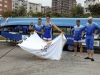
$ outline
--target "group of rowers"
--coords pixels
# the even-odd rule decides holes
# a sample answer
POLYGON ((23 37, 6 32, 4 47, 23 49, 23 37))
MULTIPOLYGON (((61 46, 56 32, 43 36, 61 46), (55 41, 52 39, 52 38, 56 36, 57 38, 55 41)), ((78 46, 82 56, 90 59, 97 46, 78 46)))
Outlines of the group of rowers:
MULTIPOLYGON (((93 58, 94 50, 94 45, 93 47, 94 43, 94 36, 99 34, 100 30, 100 27, 97 23, 93 22, 93 18, 91 17, 89 17, 87 18, 88 22, 85 26, 83 26, 80 24, 80 20, 78 20, 77 19, 76 24, 72 30, 72 34, 74 38, 74 52, 73 56, 76 56, 77 52, 77 45, 79 42, 80 52, 80 57, 82 57, 82 49, 83 51, 82 46, 82 39, 83 35, 82 32, 85 31, 86 37, 86 42, 87 52, 88 56, 85 58, 83 59, 91 59, 89 60, 94 61, 94 56, 93 58), (98 27, 98 31, 96 33, 95 31, 98 27)), ((44 25, 41 24, 42 20, 41 18, 38 18, 38 24, 34 24, 34 25, 31 23, 28 29, 30 30, 34 29, 35 31, 39 36, 41 38, 45 41, 47 41, 51 43, 50 41, 52 40, 52 27, 53 27, 59 31, 60 32, 64 34, 64 32, 54 24, 55 23, 50 22, 50 17, 48 14, 46 17, 46 21, 44 25)))
MULTIPOLYGON (((99 34, 100 32, 100 27, 97 23, 93 22, 93 18, 91 17, 89 17, 87 18, 88 22, 85 26, 80 25, 80 20, 77 20, 76 22, 76 26, 74 26, 74 28, 72 30, 72 34, 74 38, 74 52, 73 56, 76 56, 77 49, 77 45, 79 42, 80 52, 80 57, 82 57, 82 49, 83 51, 82 46, 82 39, 83 35, 82 32, 84 31, 86 35, 86 42, 87 52, 88 56, 85 58, 83 59, 91 59, 89 60, 94 61, 94 56, 93 58, 94 50, 94 45, 93 47, 94 43, 94 36, 99 34), (96 33, 95 31, 98 27, 98 31, 96 33)), ((53 27, 59 31, 60 32, 64 34, 64 32, 54 24, 55 23, 50 22, 50 17, 48 14, 46 17, 46 23, 43 25, 41 24, 42 20, 40 17, 38 20, 38 24, 32 25, 29 26, 29 30, 33 29, 34 27, 35 32, 44 40, 49 42, 50 41, 52 40, 52 27, 53 27)))

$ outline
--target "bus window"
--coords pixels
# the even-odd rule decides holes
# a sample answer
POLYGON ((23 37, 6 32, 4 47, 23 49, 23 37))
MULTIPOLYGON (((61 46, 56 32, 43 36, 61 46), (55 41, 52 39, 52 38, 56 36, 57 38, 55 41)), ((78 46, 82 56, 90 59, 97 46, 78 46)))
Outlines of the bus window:
MULTIPOLYGON (((59 35, 61 33, 53 27, 53 35, 59 35)), ((66 34, 66 27, 59 27, 62 31, 66 34)))
POLYGON ((67 27, 66 30, 66 34, 70 34, 70 36, 72 32, 72 28, 71 27, 67 27))

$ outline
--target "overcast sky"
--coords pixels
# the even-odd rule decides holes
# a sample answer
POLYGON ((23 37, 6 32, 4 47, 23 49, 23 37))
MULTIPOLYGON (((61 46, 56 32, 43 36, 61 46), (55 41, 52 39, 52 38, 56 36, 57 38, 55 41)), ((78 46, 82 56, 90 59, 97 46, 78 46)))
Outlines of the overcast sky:
MULTIPOLYGON (((51 7, 52 0, 28 0, 31 2, 38 3, 42 3, 43 6, 50 6, 51 7)), ((81 3, 83 7, 84 3, 84 0, 77 0, 77 3, 81 3)))

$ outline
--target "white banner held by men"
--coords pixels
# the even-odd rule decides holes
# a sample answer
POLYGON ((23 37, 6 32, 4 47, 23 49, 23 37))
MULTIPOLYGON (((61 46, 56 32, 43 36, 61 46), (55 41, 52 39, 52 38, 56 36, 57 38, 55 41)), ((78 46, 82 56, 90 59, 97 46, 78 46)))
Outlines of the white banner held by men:
POLYGON ((38 57, 44 59, 59 60, 60 60, 62 53, 63 47, 66 42, 66 38, 65 37, 62 33, 57 37, 53 40, 52 41, 51 46, 46 50, 48 51, 43 50, 45 45, 48 43, 44 41, 37 35, 38 34, 34 32, 34 34, 33 34, 28 38, 20 44, 18 44, 22 49, 37 56, 38 57))

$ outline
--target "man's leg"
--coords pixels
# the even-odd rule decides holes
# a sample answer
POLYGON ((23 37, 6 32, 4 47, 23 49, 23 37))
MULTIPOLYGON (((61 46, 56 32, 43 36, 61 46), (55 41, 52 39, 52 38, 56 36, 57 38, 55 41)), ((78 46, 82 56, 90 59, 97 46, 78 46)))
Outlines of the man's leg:
POLYGON ((88 57, 90 58, 91 56, 91 51, 89 50, 87 50, 88 57))
POLYGON ((91 54, 90 47, 90 39, 88 39, 88 43, 86 44, 88 44, 88 48, 87 53, 88 53, 88 57, 91 58, 91 54))
POLYGON ((79 44, 80 48, 80 57, 82 57, 82 53, 83 49, 82 46, 82 42, 80 40, 79 44))
POLYGON ((89 46, 90 42, 89 44, 89 39, 86 38, 86 44, 88 57, 84 58, 85 59, 90 59, 90 44, 89 46))
POLYGON ((91 59, 92 59, 94 54, 94 50, 89 51, 91 52, 91 59))
POLYGON ((73 56, 76 56, 77 48, 77 41, 74 41, 74 52, 73 56))
POLYGON ((94 45, 93 47, 94 43, 94 39, 93 36, 90 40, 90 50, 91 48, 90 52, 91 56, 91 61, 94 61, 93 54, 94 56, 94 45))

